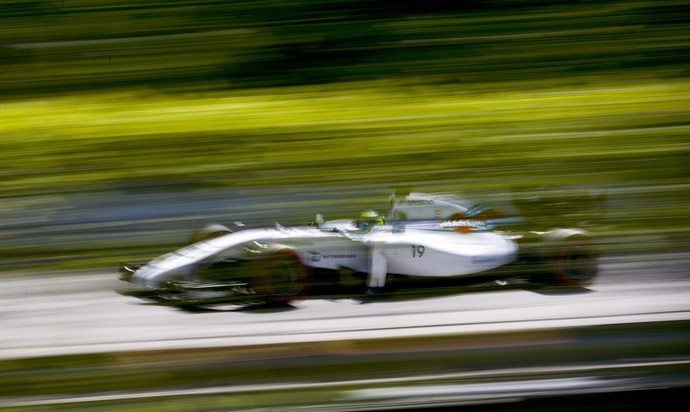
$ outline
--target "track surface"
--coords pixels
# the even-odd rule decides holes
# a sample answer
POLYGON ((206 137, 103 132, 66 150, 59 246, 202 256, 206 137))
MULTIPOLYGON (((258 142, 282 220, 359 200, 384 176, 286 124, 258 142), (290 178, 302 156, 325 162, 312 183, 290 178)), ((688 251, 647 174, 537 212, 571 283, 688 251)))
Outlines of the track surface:
POLYGON ((215 310, 192 313, 173 308, 145 304, 136 298, 118 295, 114 290, 123 286, 114 273, 96 273, 64 276, 26 275, 2 279, 0 300, 0 359, 117 351, 246 345, 458 333, 495 332, 546 328, 690 319, 690 277, 687 272, 690 260, 687 254, 639 256, 634 259, 605 259, 598 282, 580 291, 533 291, 509 286, 502 289, 491 288, 433 298, 396 301, 375 301, 365 304, 353 299, 326 300, 313 298, 282 309, 262 310, 225 306, 215 310))

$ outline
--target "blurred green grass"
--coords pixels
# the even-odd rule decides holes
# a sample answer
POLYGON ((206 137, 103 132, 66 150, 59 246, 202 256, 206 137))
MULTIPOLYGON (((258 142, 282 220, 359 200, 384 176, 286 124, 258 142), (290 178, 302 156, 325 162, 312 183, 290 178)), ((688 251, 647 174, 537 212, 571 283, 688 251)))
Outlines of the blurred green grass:
POLYGON ((6 104, 3 111, 7 119, 1 126, 3 169, 15 178, 3 180, 3 193, 33 193, 68 190, 132 180, 179 176, 188 180, 209 179, 238 186, 275 185, 314 181, 320 184, 420 179, 458 170, 477 170, 503 184, 502 177, 528 181, 536 177, 573 182, 647 180, 653 176, 656 183, 681 183, 687 154, 688 83, 681 80, 630 84, 612 80, 582 88, 536 88, 519 92, 503 90, 478 94, 468 93, 463 87, 389 84, 379 81, 333 86, 299 86, 288 91, 267 89, 258 92, 219 92, 179 96, 140 91, 58 97, 36 102, 6 104))
MULTIPOLYGON (((687 9, 675 1, 546 2, 470 1, 459 4, 432 1, 428 6, 334 0, 323 2, 305 1, 289 6, 277 1, 245 2, 148 2, 136 5, 113 0, 101 2, 20 1, 0 5, 4 34, 0 44, 0 117, 0 215, 12 213, 42 196, 101 192, 131 187, 185 192, 207 185, 223 188, 308 189, 324 193, 323 205, 329 203, 328 192, 377 185, 413 184, 416 189, 475 193, 490 199, 531 196, 533 187, 551 185, 569 190, 604 191, 614 195, 603 231, 635 232, 670 230, 687 247, 688 165, 690 114, 687 9)), ((3 254, 33 253, 26 243, 3 254)), ((95 256, 99 248, 122 248, 107 242, 92 244, 95 256)), ((72 253, 83 263, 85 244, 72 253)))

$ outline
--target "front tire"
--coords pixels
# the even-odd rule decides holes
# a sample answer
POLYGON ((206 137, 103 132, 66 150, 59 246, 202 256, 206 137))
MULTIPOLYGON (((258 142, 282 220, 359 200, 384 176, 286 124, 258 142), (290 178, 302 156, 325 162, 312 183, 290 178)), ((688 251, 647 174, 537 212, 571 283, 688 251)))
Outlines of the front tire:
POLYGON ((204 226, 193 233, 188 240, 188 243, 191 244, 196 243, 203 240, 207 240, 219 237, 228 234, 233 233, 231 229, 223 225, 215 223, 211 223, 204 226))
POLYGON ((286 251, 280 251, 269 257, 258 261, 257 276, 257 283, 255 289, 264 301, 269 304, 287 304, 290 302, 303 299, 308 294, 310 287, 310 278, 308 269, 301 264, 297 255, 287 249, 286 251))

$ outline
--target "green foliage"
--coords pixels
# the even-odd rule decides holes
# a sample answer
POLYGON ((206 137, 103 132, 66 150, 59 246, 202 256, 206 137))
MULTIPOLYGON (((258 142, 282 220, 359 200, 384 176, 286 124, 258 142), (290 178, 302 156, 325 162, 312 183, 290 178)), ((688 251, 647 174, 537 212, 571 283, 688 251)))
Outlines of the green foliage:
POLYGON ((11 2, 0 5, 3 36, 0 42, 0 147, 2 214, 12 212, 39 196, 139 188, 187 191, 205 185, 230 188, 315 187, 324 192, 366 185, 414 184, 418 190, 447 190, 501 197, 530 196, 529 188, 546 184, 617 192, 610 229, 678 226, 687 205, 688 125, 690 101, 687 58, 688 10, 672 1, 644 2, 487 1, 418 3, 344 0, 285 2, 165 1, 136 2, 79 0, 66 2, 42 1, 11 2))

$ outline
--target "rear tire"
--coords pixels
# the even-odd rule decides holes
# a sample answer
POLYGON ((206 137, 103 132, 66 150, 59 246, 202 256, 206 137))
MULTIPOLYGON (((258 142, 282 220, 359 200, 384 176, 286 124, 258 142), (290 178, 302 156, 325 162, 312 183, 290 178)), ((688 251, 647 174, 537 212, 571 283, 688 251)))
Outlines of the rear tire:
POLYGON ((583 286, 592 283, 598 272, 598 251, 587 236, 579 235, 574 235, 557 243, 550 251, 547 262, 549 275, 547 281, 548 283, 567 286, 583 286))

